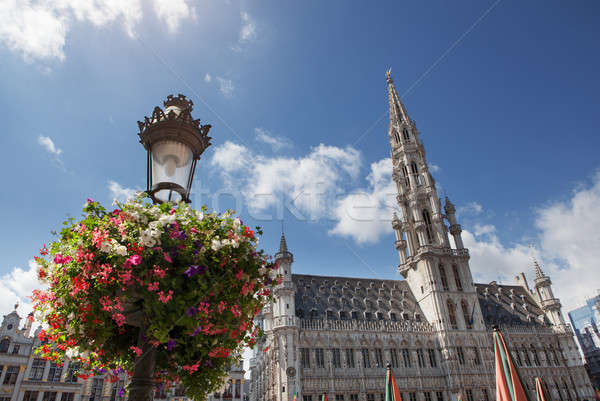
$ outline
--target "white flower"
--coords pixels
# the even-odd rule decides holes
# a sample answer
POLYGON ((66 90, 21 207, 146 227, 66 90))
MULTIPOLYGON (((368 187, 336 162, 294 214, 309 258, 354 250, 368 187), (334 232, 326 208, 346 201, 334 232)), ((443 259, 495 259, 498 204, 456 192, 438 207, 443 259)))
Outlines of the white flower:
POLYGON ((158 230, 162 229, 162 224, 158 221, 153 221, 148 224, 148 225, 150 229, 154 230, 158 230))
POLYGON ((223 242, 218 239, 213 239, 211 242, 211 248, 213 251, 217 251, 220 249, 224 246, 223 242))
POLYGON ((263 267, 260 267, 258 270, 259 274, 261 275, 265 275, 266 271, 267 273, 267 268, 263 267))
POLYGON ((44 322, 41 323, 41 326, 44 331, 48 331, 50 327, 48 323, 44 321, 44 322))
POLYGON ((75 317, 74 313, 72 312, 66 317, 70 320, 73 320, 75 317))
POLYGON ((199 221, 203 220, 204 216, 204 213, 202 211, 198 210, 196 212, 195 210, 196 217, 199 221))
POLYGON ((174 213, 173 215, 169 214, 167 215, 162 215, 158 220, 163 226, 169 224, 173 224, 176 220, 176 216, 174 213))
POLYGON ((126 246, 122 245, 117 245, 114 250, 118 255, 123 256, 127 255, 127 250, 126 246))
POLYGON ((68 348, 65 353, 65 356, 70 359, 72 359, 75 357, 79 356, 79 350, 76 348, 68 348))

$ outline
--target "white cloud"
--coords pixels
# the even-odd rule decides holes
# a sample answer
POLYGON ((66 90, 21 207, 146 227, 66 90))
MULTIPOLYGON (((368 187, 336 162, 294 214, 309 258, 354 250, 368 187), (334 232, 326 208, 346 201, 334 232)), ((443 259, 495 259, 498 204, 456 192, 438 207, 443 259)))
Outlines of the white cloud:
POLYGON ((375 243, 385 234, 392 233, 391 220, 396 203, 395 198, 397 193, 392 178, 392 163, 390 157, 371 164, 371 171, 367 178, 369 185, 367 189, 353 192, 338 200, 334 212, 337 222, 329 234, 335 234, 353 238, 358 243, 375 243))
POLYGON ((242 26, 240 30, 239 37, 240 43, 248 42, 254 40, 256 37, 256 26, 254 21, 251 17, 247 12, 241 12, 242 26))
POLYGON ((210 74, 208 73, 206 73, 204 77, 204 81, 208 83, 210 83, 212 80, 212 78, 210 74))
POLYGON ((217 80, 219 84, 219 90, 223 95, 224 96, 228 98, 231 97, 235 88, 234 87, 232 80, 223 78, 221 77, 216 77, 217 80))
POLYGON ((39 136, 38 139, 38 144, 42 146, 46 151, 57 157, 62 153, 62 150, 57 147, 56 146, 51 138, 46 136, 39 136))
POLYGON ((130 198, 132 198, 139 190, 131 188, 124 187, 120 184, 112 180, 109 180, 108 185, 108 190, 109 188, 111 198, 118 201, 123 202, 130 198))
POLYGON ((441 169, 438 165, 431 163, 429 163, 429 169, 431 173, 436 173, 440 171, 441 171, 441 169))
POLYGON ((458 207, 456 211, 457 216, 468 215, 477 215, 483 212, 483 206, 479 203, 474 201, 462 206, 458 207))
MULTIPOLYGON (((13 52, 20 53, 27 62, 38 60, 48 61, 53 60, 63 61, 66 57, 64 52, 67 36, 75 22, 89 24, 100 27, 110 24, 118 24, 122 26, 130 37, 134 37, 134 28, 142 19, 142 0, 123 1, 113 0, 65 0, 57 1, 35 0, 5 0, 0 8, 0 42, 13 52)), ((168 29, 172 32, 176 31, 181 20, 194 17, 194 11, 185 0, 153 0, 154 10, 160 20, 167 25, 168 29)))
POLYGON ((596 173, 593 177, 590 185, 577 188, 568 200, 554 203, 536 209, 535 225, 538 230, 537 239, 540 244, 540 250, 531 250, 526 243, 518 243, 508 246, 502 244, 495 233, 495 227, 488 225, 475 226, 474 232, 463 230, 463 240, 471 255, 471 267, 476 280, 490 281, 500 280, 506 283, 512 283, 516 274, 523 271, 527 273, 531 286, 534 277, 531 256, 536 256, 542 264, 544 272, 549 275, 554 284, 553 288, 556 296, 561 299, 564 314, 582 304, 587 298, 595 295, 600 283, 597 264, 600 259, 600 234, 597 228, 600 224, 600 173, 596 173))
POLYGON ((43 288, 37 279, 37 265, 33 260, 29 260, 29 270, 24 270, 19 267, 15 267, 11 272, 0 277, 0 315, 4 315, 10 313, 14 308, 15 303, 19 303, 18 312, 22 318, 32 311, 32 306, 29 297, 34 289, 43 288))
POLYGON ((153 0, 154 5, 154 9, 158 17, 164 21, 171 33, 175 33, 179 28, 181 21, 187 18, 195 18, 195 9, 189 5, 185 0, 153 0))
POLYGON ((269 157, 254 154, 241 145, 228 142, 216 148, 210 164, 219 169, 229 184, 240 189, 251 212, 264 211, 272 207, 280 211, 285 206, 300 219, 316 219, 329 216, 333 203, 332 197, 343 190, 343 183, 357 178, 360 168, 361 160, 359 151, 351 147, 343 148, 321 144, 312 148, 308 154, 299 158, 269 157))
POLYGON ((273 151, 277 152, 283 148, 287 148, 292 147, 292 143, 289 139, 279 136, 274 135, 270 132, 262 128, 255 128, 255 137, 257 141, 262 142, 272 147, 273 151))

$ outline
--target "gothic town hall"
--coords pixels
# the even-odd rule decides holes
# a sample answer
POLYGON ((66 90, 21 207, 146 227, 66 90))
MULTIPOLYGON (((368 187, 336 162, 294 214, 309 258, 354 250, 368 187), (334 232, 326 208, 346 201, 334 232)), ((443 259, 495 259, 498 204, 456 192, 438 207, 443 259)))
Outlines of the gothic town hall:
POLYGON ((383 401, 386 363, 391 364, 404 401, 492 401, 495 397, 495 370, 491 326, 498 325, 506 338, 531 396, 535 396, 534 377, 541 377, 554 401, 581 401, 594 399, 594 393, 581 360, 571 327, 564 321, 559 300, 554 297, 551 280, 533 260, 535 277, 530 284, 522 272, 513 284, 473 283, 468 250, 464 248, 453 205, 447 197, 442 205, 425 157, 425 150, 417 128, 400 99, 388 71, 387 78, 390 122, 388 133, 401 218, 394 216, 395 245, 400 257, 398 270, 406 280, 390 280, 293 274, 293 257, 282 234, 280 251, 276 254, 284 280, 276 289, 277 301, 264 309, 258 318, 266 336, 256 345, 251 363, 251 399, 255 401, 292 401, 295 391, 299 401, 318 401, 324 392, 328 400, 361 401, 383 401), (453 237, 454 249, 448 238, 453 237))

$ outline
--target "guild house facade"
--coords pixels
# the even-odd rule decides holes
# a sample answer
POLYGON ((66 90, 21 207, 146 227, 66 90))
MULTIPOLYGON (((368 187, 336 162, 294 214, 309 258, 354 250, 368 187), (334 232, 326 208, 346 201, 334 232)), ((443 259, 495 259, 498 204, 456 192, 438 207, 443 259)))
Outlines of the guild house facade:
POLYGON ((560 301, 553 295, 552 282, 535 260, 532 265, 535 277, 530 284, 522 272, 513 284, 473 282, 468 249, 464 248, 453 205, 447 197, 442 204, 425 158, 425 149, 416 126, 401 102, 388 71, 387 78, 390 122, 388 131, 400 218, 394 215, 392 223, 400 262, 398 269, 405 280, 385 280, 293 274, 293 257, 282 234, 279 251, 276 255, 284 281, 274 290, 278 300, 264 308, 258 319, 266 334, 256 346, 250 364, 251 378, 250 399, 256 401, 292 401, 295 391, 299 401, 316 401, 325 392, 330 401, 384 401, 385 365, 390 362, 404 401, 455 401, 460 397, 465 401, 491 401, 495 399, 495 370, 491 326, 498 325, 508 342, 527 389, 534 396, 534 377, 541 377, 554 401, 592 401, 594 394, 576 345, 571 327, 563 318, 560 301))

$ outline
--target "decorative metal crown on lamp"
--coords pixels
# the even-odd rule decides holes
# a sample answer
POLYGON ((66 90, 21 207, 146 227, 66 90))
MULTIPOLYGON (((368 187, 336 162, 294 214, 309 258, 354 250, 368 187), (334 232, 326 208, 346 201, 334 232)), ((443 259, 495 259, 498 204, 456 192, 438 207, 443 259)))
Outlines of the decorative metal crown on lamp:
POLYGON ((143 122, 138 121, 140 141, 147 151, 147 192, 154 201, 158 203, 170 201, 174 202, 181 201, 190 202, 189 197, 196 163, 210 143, 208 135, 211 125, 200 125, 200 119, 194 120, 191 114, 193 107, 193 102, 180 93, 177 97, 169 95, 163 103, 165 108, 155 107, 151 117, 145 117, 143 122))

